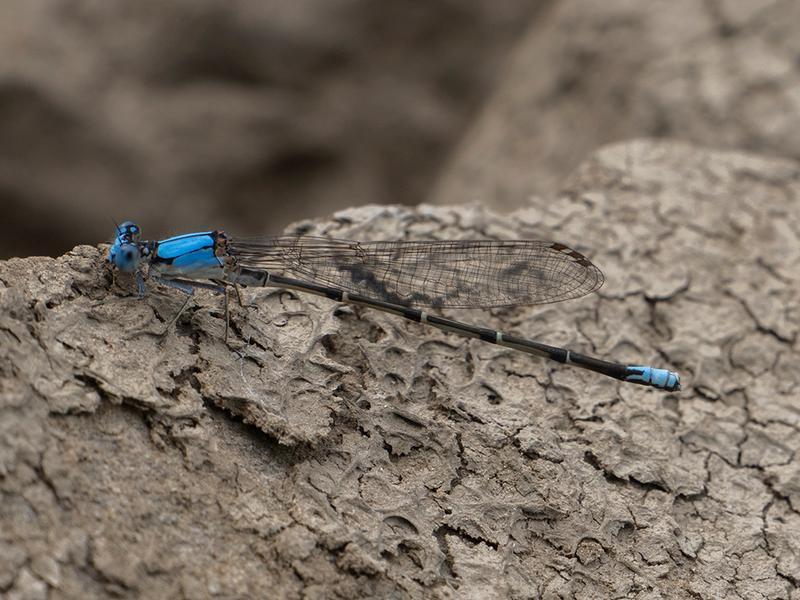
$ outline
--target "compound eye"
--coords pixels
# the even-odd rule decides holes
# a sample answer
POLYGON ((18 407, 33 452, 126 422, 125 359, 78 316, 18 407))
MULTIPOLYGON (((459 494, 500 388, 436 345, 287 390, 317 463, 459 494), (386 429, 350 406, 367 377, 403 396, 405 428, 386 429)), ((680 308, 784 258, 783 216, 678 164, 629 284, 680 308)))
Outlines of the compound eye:
POLYGON ((126 241, 138 241, 141 235, 141 231, 138 225, 131 221, 126 221, 117 227, 117 237, 126 241))
POLYGON ((139 264, 141 255, 137 246, 130 244, 122 244, 112 258, 114 263, 119 270, 125 272, 132 272, 136 270, 139 264))

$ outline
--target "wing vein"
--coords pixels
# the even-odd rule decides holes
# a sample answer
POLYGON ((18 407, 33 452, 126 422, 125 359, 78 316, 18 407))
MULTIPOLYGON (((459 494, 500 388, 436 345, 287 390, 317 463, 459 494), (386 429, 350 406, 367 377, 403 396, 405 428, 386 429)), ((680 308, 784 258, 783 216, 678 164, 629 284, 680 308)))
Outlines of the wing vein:
POLYGON ((550 303, 580 297, 596 290, 603 284, 603 273, 583 255, 561 244, 536 240, 509 240, 397 241, 362 242, 306 236, 294 237, 248 238, 230 238, 227 249, 241 267, 262 269, 303 280, 326 285, 378 300, 409 306, 453 308, 484 307, 550 303))

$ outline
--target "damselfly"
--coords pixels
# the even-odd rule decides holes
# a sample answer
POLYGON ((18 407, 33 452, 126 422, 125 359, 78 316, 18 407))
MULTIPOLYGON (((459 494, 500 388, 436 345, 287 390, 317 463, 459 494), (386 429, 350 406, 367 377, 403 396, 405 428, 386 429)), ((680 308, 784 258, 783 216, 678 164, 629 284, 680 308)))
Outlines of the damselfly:
POLYGON ((307 236, 237 238, 218 231, 192 233, 157 241, 142 241, 139 227, 130 221, 117 226, 116 237, 107 259, 118 270, 135 274, 139 295, 145 295, 145 279, 183 291, 187 297, 177 314, 167 323, 166 332, 187 306, 196 288, 208 289, 225 294, 227 338, 228 308, 228 287, 250 286, 287 288, 323 296, 335 301, 374 308, 447 331, 600 373, 617 379, 670 391, 680 390, 680 377, 676 372, 644 365, 628 365, 607 361, 562 348, 431 314, 426 308, 483 308, 550 303, 580 297, 598 289, 604 282, 602 272, 583 255, 562 244, 548 241, 518 240, 387 241, 363 242, 307 236))

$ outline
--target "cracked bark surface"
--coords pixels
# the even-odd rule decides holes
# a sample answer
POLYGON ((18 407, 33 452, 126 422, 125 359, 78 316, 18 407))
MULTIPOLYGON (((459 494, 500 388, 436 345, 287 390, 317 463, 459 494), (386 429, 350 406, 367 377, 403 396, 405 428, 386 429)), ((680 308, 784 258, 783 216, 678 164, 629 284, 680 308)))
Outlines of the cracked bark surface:
POLYGON ((561 188, 563 179, 593 151, 605 144, 639 137, 668 137, 711 147, 744 150, 800 160, 800 47, 795 25, 800 21, 800 4, 787 0, 680 0, 664 2, 561 0, 529 29, 497 91, 473 125, 440 180, 433 196, 435 203, 484 202, 496 208, 509 209, 523 205, 531 194, 551 194, 561 188))
POLYGON ((113 282, 103 266, 104 247, 81 246, 59 258, 14 259, 0 263, 0 588, 8 598, 186 597, 599 598, 800 598, 800 297, 800 165, 790 162, 664 143, 640 142, 604 148, 581 165, 557 200, 501 216, 477 207, 368 207, 340 212, 328 221, 300 223, 295 231, 361 239, 511 237, 557 239, 589 255, 607 274, 601 293, 563 305, 458 313, 461 318, 620 360, 658 361, 682 372, 685 392, 665 394, 537 360, 511 350, 453 336, 384 314, 280 290, 246 290, 247 307, 232 307, 232 338, 226 346, 221 298, 202 292, 168 337, 155 336, 183 299, 173 292, 154 288, 140 301, 126 278, 113 282))

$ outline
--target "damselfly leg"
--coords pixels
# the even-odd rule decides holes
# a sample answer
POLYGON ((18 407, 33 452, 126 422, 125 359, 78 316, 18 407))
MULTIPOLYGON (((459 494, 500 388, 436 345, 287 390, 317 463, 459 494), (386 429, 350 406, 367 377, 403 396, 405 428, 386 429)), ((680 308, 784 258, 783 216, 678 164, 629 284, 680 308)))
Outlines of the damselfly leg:
POLYGON ((166 324, 161 336, 167 335, 172 326, 176 323, 188 305, 194 295, 196 289, 207 289, 224 295, 225 299, 225 316, 226 320, 225 335, 225 341, 227 341, 228 325, 229 319, 227 286, 214 283, 209 283, 176 279, 162 278, 150 278, 157 283, 180 291, 186 294, 186 298, 177 312, 166 324))

